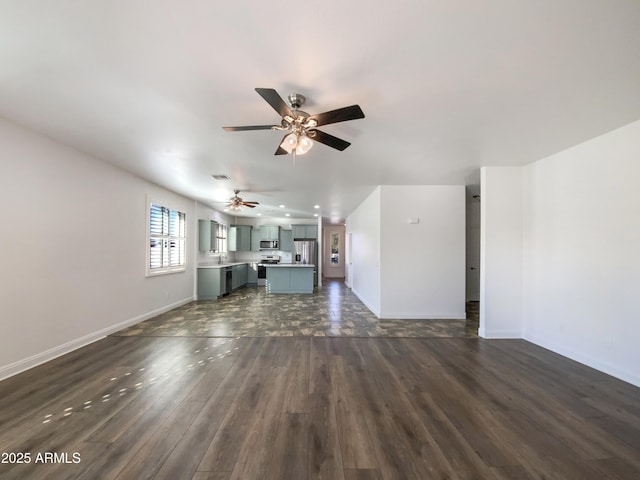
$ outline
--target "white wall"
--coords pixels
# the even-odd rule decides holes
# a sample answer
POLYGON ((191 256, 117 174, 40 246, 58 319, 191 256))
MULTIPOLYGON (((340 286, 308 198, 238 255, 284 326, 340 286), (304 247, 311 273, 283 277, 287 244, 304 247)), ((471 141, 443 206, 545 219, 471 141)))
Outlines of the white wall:
POLYGON ((524 338, 581 362, 640 386, 640 316, 637 311, 640 293, 640 122, 636 122, 525 167, 524 246, 524 338))
POLYGON ((0 271, 0 304, 2 308, 2 333, 0 337, 0 378, 6 377, 192 299, 194 295, 194 255, 188 255, 186 272, 149 278, 145 277, 146 247, 146 196, 186 212, 187 218, 187 246, 195 252, 196 239, 195 202, 156 186, 100 161, 4 120, 0 120, 0 154, 2 169, 0 177, 0 199, 3 209, 0 237, 4 254, 0 271))
POLYGON ((381 303, 380 280, 380 240, 381 208, 380 204, 381 192, 381 187, 377 187, 354 211, 347 219, 347 234, 351 233, 352 247, 351 252, 351 263, 349 272, 352 290, 358 297, 375 315, 379 316, 381 303))
POLYGON ((465 186, 411 186, 378 186, 347 219, 347 236, 351 235, 351 263, 347 269, 348 278, 354 292, 377 317, 384 318, 465 318, 465 186), (419 224, 408 224, 408 218, 419 218, 419 224), (402 211, 398 211, 398 203, 407 205, 402 211))
POLYGON ((480 285, 480 316, 479 335, 486 338, 522 338, 523 258, 523 172, 521 167, 482 167, 481 172, 481 220, 480 285))
POLYGON ((381 277, 381 318, 413 318, 420 319, 465 318, 465 187, 461 185, 452 186, 412 185, 383 185, 381 189, 381 240, 380 245, 381 277), (419 223, 409 224, 409 218, 417 219, 419 223))

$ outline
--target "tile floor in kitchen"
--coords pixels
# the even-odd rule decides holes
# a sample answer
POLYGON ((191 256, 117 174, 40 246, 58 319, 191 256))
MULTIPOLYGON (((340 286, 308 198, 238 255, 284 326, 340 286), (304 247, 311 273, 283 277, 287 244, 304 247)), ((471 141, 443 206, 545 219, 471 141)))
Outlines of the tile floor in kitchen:
POLYGON ((395 319, 379 319, 347 288, 342 280, 325 280, 325 284, 310 294, 267 294, 264 288, 250 287, 242 288, 216 301, 195 301, 118 332, 115 336, 166 336, 231 337, 300 336, 357 337, 477 337, 478 327, 478 302, 467 302, 467 319, 419 320, 395 319))

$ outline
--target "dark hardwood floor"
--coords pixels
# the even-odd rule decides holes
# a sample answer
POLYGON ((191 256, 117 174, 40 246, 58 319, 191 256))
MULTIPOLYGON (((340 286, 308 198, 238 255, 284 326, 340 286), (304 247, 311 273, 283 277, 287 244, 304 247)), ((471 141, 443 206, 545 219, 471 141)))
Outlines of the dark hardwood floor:
POLYGON ((307 479, 350 480, 389 479, 640 479, 640 389, 593 370, 524 341, 469 338, 341 338, 311 337, 217 338, 112 336, 0 383, 0 479, 192 479, 196 480, 307 479), (30 454, 30 463, 17 464, 12 454, 30 454), (46 452, 56 453, 58 463, 43 462, 46 452))

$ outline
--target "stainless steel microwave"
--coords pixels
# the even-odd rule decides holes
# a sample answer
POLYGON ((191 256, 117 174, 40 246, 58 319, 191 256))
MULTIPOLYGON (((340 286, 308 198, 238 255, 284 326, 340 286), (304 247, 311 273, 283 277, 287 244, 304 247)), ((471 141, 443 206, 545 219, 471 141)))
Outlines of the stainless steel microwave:
POLYGON ((260 243, 260 250, 278 250, 279 246, 278 241, 270 240, 261 240, 260 243))

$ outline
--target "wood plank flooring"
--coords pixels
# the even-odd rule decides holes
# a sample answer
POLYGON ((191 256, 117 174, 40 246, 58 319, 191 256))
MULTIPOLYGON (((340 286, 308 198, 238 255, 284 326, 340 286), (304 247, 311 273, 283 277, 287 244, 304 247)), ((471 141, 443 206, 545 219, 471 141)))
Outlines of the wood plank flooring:
POLYGON ((191 479, 195 480, 310 479, 346 480, 423 479, 640 479, 640 389, 524 341, 469 338, 357 338, 285 337, 245 338, 115 337, 107 338, 0 383, 0 452, 6 456, 0 466, 0 479, 191 479), (37 462, 37 455, 46 453, 67 454, 67 463, 37 462), (9 453, 30 454, 30 463, 10 463, 9 453))

